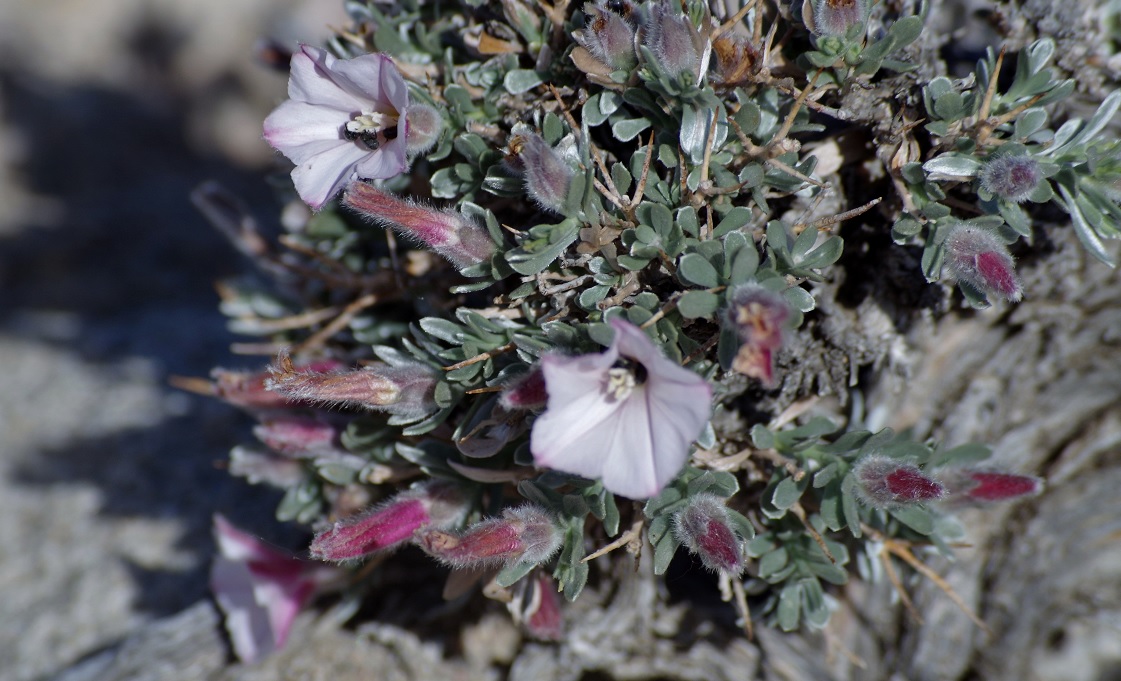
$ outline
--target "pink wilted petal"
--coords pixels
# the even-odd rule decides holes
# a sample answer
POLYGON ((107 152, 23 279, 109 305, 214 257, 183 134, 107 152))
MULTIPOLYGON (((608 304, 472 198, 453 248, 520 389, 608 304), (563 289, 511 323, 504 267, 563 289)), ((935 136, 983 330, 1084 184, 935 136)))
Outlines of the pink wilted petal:
POLYGON ((296 615, 314 595, 317 585, 331 574, 319 566, 268 546, 258 539, 234 527, 219 514, 214 519, 214 530, 219 552, 212 566, 210 584, 218 604, 225 615, 225 622, 234 651, 242 662, 253 662, 284 645, 296 615))
POLYGON ((967 496, 973 499, 988 501, 996 501, 1037 494, 1042 486, 1041 482, 1037 477, 993 472, 975 471, 970 474, 970 478, 978 485, 967 492, 967 496))
POLYGON ((711 390, 705 379, 665 358, 645 333, 632 324, 617 320, 611 323, 617 334, 611 346, 603 353, 573 357, 547 356, 540 361, 548 393, 546 411, 536 419, 531 436, 531 449, 538 465, 591 478, 601 478, 607 490, 634 499, 648 498, 658 493, 679 472, 688 459, 690 443, 700 434, 711 413, 711 390), (635 361, 644 377, 625 369, 612 367, 620 355, 635 361))

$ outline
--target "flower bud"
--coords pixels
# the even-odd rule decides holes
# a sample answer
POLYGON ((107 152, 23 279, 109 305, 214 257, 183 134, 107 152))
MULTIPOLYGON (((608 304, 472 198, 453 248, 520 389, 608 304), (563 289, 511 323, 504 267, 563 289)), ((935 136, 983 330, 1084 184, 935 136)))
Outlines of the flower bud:
POLYGON ((369 366, 359 370, 330 372, 296 371, 287 352, 278 356, 277 365, 269 369, 273 377, 267 381, 268 389, 295 399, 337 406, 360 407, 384 411, 403 418, 418 419, 436 410, 433 393, 438 377, 437 371, 426 365, 418 362, 394 366, 385 364, 369 366))
POLYGON ((332 449, 339 434, 335 426, 313 418, 289 416, 267 419, 253 428, 254 435, 271 449, 279 453, 294 456, 298 456, 315 452, 319 450, 332 449))
POLYGON ((527 193, 543 208, 562 215, 574 172, 557 151, 550 147, 540 135, 528 130, 521 130, 511 137, 508 146, 511 154, 516 160, 525 180, 527 193))
POLYGON ((344 205, 384 226, 390 227, 402 235, 415 240, 444 257, 460 270, 489 261, 495 250, 495 244, 485 229, 454 211, 436 211, 386 193, 365 182, 353 182, 347 187, 343 200, 344 205))
POLYGON ((851 28, 866 21, 871 7, 869 0, 804 0, 802 11, 805 24, 810 31, 819 36, 829 36, 844 37, 851 28))
POLYGON ((981 186, 987 191, 1011 202, 1020 203, 1028 199, 1044 176, 1037 160, 1029 155, 1006 155, 991 158, 983 164, 980 174, 981 186))
POLYGON ((590 52, 594 57, 613 70, 621 70, 628 71, 634 68, 637 62, 634 46, 635 31, 631 24, 621 15, 603 6, 589 3, 583 8, 587 18, 585 29, 574 35, 577 42, 590 52))
POLYGON ((339 521, 330 529, 315 536, 310 547, 311 555, 322 560, 341 561, 359 558, 376 552, 394 548, 413 538, 415 533, 426 528, 445 528, 461 523, 469 509, 468 496, 463 488, 449 483, 431 482, 401 493, 357 516, 339 521))
POLYGON ((411 103, 406 114, 406 151, 410 157, 427 151, 434 146, 443 130, 444 122, 440 113, 435 107, 417 103, 411 103))
MULTIPOLYGON (((293 399, 271 391, 265 386, 271 375, 268 371, 254 373, 233 371, 217 368, 211 371, 212 382, 211 389, 215 396, 235 406, 252 409, 281 409, 293 406, 293 399)), ((335 360, 322 360, 308 365, 304 368, 314 371, 332 371, 341 365, 335 360)))
POLYGON ((422 533, 416 541, 425 551, 442 562, 457 568, 465 568, 497 564, 512 565, 520 562, 538 564, 548 559, 559 549, 562 542, 562 532, 550 514, 539 507, 529 504, 518 507, 506 509, 501 517, 484 520, 470 527, 464 533, 456 534, 435 530, 422 533))
POLYGON ((911 463, 880 455, 871 455, 863 458, 857 463, 853 470, 865 501, 868 505, 878 508, 889 508, 940 500, 946 495, 946 489, 942 484, 928 476, 917 466, 911 463))
POLYGON ((743 344, 732 365, 735 371, 760 380, 769 388, 775 385, 773 362, 774 353, 781 348, 784 341, 784 327, 790 316, 790 307, 780 294, 753 284, 738 287, 731 295, 726 320, 736 331, 743 344))
POLYGON ((507 606, 515 622, 522 625, 525 630, 532 638, 543 641, 560 641, 563 637, 563 628, 564 624, 560 601, 554 580, 543 572, 538 572, 519 581, 519 587, 507 606))
POLYGON ((519 377, 503 388, 499 400, 501 406, 509 411, 520 410, 534 410, 545 406, 548 396, 543 372, 538 366, 534 366, 529 372, 519 377))
POLYGON ((954 277, 988 295, 1014 302, 1022 298, 1022 285, 1015 270, 1014 261, 1003 241, 992 232, 972 226, 957 225, 945 240, 945 265, 954 277))
POLYGON ((728 510, 721 498, 711 494, 703 493, 691 497, 686 506, 675 514, 673 529, 676 537, 694 554, 698 556, 706 567, 715 572, 738 576, 745 568, 743 543, 729 523, 728 510))
POLYGON ((657 65, 664 73, 676 77, 685 72, 696 77, 699 68, 700 56, 695 40, 699 34, 688 18, 681 14, 675 3, 664 0, 651 5, 648 19, 645 25, 645 41, 651 52, 657 61, 657 65))
POLYGON ((1002 501, 1038 494, 1042 489, 1042 480, 1037 477, 985 470, 963 469, 948 469, 943 475, 950 493, 951 500, 961 502, 976 502, 980 503, 1002 501))

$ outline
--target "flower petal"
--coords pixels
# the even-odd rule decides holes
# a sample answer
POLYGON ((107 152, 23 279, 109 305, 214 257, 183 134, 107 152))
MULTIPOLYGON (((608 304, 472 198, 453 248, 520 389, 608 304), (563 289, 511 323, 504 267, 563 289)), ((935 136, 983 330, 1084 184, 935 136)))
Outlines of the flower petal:
POLYGON ((344 187, 346 183, 356 177, 355 166, 370 152, 350 143, 333 146, 306 160, 293 170, 292 176, 297 192, 303 201, 313 209, 318 210, 344 187))
POLYGON ((246 564, 218 557, 211 568, 210 587, 219 606, 225 615, 225 623, 233 649, 238 658, 244 662, 253 662, 276 649, 276 642, 267 611, 257 604, 252 576, 246 564))
POLYGON ((353 95, 377 105, 377 110, 383 113, 397 113, 403 118, 408 102, 408 92, 403 76, 390 58, 384 54, 372 53, 346 60, 335 60, 331 68, 337 83, 353 95))
POLYGON ((298 165, 332 147, 346 145, 355 146, 354 142, 344 139, 341 132, 349 118, 345 113, 334 109, 288 100, 282 104, 267 117, 264 123, 264 137, 268 143, 298 165))
POLYGON ((302 44, 300 50, 294 53, 291 62, 288 90, 289 98, 293 100, 331 108, 356 114, 371 102, 370 98, 362 96, 360 92, 352 92, 337 81, 333 72, 339 63, 343 63, 325 50, 302 44))
POLYGON ((398 175, 407 170, 408 166, 406 155, 406 140, 400 135, 396 138, 388 141, 375 151, 361 161, 357 166, 357 175, 364 179, 387 179, 398 175))

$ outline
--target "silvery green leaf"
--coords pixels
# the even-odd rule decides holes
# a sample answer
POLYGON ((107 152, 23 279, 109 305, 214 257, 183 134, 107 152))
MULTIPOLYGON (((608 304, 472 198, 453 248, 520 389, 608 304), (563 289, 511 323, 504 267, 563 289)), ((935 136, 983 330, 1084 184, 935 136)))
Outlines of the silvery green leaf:
POLYGON ((800 498, 804 489, 804 485, 800 485, 791 477, 786 477, 775 488, 772 498, 773 505, 777 508, 785 510, 791 508, 800 498))
POLYGON ((816 306, 816 302, 811 294, 798 286, 794 286, 783 291, 783 297, 791 307, 803 313, 813 311, 816 306))
POLYGON ((896 21, 887 31, 895 40, 894 48, 897 49, 904 47, 915 41, 921 35, 923 28, 923 18, 916 16, 909 16, 896 21))
POLYGON ((778 606, 776 612, 778 624, 783 631, 789 632, 798 628, 800 620, 802 596, 802 583, 787 583, 780 593, 778 606))
POLYGON ((682 316, 688 319, 703 318, 709 318, 714 315, 720 304, 720 298, 716 294, 706 291, 695 290, 685 292, 678 301, 677 307, 682 316))
POLYGON ((1033 107, 1021 113, 1016 119, 1014 125, 1014 137, 1018 139, 1023 139, 1027 138, 1042 128, 1047 120, 1047 114, 1044 109, 1037 107, 1033 107))
POLYGON ((599 93, 592 96, 586 101, 582 110, 582 122, 586 125, 592 127, 598 126, 608 119, 608 114, 603 113, 599 105, 600 99, 603 93, 599 93))
POLYGON ((934 528, 934 522, 931 513, 926 509, 920 506, 906 506, 889 510, 890 515, 908 527, 917 532, 924 535, 928 535, 932 533, 934 528))
POLYGON ((759 126, 761 121, 761 111, 759 106, 746 96, 740 98, 741 104, 740 108, 733 116, 736 123, 745 135, 750 135, 754 133, 759 126))
POLYGON ((719 276, 717 270, 705 257, 698 253, 688 253, 680 258, 677 271, 679 278, 687 283, 704 288, 712 288, 719 285, 719 276))
POLYGON ((708 109, 700 110, 687 104, 683 109, 679 141, 681 148, 689 159, 695 164, 701 163, 706 149, 712 115, 708 109))
POLYGON ((1063 198, 1063 203, 1070 214, 1077 236, 1090 253, 1103 262, 1111 267, 1117 266, 1115 262, 1105 247, 1101 239, 1086 220, 1079 208, 1074 198, 1065 187, 1059 186, 1060 191, 1063 198))
POLYGON ((506 587, 510 586, 527 575, 531 571, 536 567, 536 563, 520 561, 501 570, 495 578, 495 582, 500 586, 506 587))
POLYGON ((1090 142, 1113 118, 1121 105, 1121 90, 1115 90, 1106 97, 1094 115, 1086 125, 1071 142, 1072 145, 1090 142))
POLYGON ((765 579, 769 576, 774 574, 786 567, 789 560, 789 553, 785 548, 780 547, 762 555, 758 562, 759 576, 765 579))
POLYGON ((930 160, 923 164, 923 168, 928 174, 956 177, 975 177, 983 165, 975 159, 966 157, 944 155, 930 160))
POLYGON ((529 91, 543 82, 541 77, 535 70, 521 69, 516 69, 508 72, 503 80, 503 84, 506 90, 511 94, 521 94, 529 91))
POLYGON ((614 122, 611 127, 613 134, 617 140, 624 142, 632 140, 645 130, 650 127, 651 123, 649 119, 644 117, 632 119, 622 119, 614 122))

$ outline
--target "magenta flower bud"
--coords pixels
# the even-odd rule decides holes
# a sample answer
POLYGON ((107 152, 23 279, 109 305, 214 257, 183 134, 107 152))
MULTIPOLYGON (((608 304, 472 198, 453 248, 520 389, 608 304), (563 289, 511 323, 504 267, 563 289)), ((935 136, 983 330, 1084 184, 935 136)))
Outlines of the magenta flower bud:
POLYGON ((412 103, 407 111, 406 120, 406 152, 410 157, 427 151, 433 147, 439 138, 444 126, 443 118, 438 110, 434 107, 417 103, 412 103))
POLYGON ((788 304, 781 295, 757 285, 749 284, 737 288, 730 296, 726 320, 735 329, 743 344, 733 364, 733 369, 743 374, 761 380, 767 387, 773 387, 775 383, 773 360, 774 353, 781 348, 784 341, 784 328, 791 314, 788 304))
POLYGON ((425 551, 442 562, 457 568, 465 568, 498 564, 511 565, 521 562, 537 564, 549 559, 560 547, 563 533, 551 515, 539 507, 529 504, 506 509, 501 517, 484 520, 468 528, 464 533, 456 534, 432 529, 419 535, 416 541, 425 551))
POLYGON ((376 222, 424 245, 448 260, 460 270, 489 261, 495 250, 495 245, 489 234, 484 228, 453 211, 436 211, 409 201, 405 201, 382 191, 365 182, 353 182, 347 187, 343 200, 344 205, 376 222))
POLYGON ((561 214, 566 203, 570 185, 574 172, 558 152, 549 146, 541 136, 529 130, 521 130, 511 137, 508 146, 510 153, 516 160, 525 180, 527 192, 542 208, 561 214))
POLYGON ((1043 481, 1037 477, 986 470, 962 469, 950 469, 943 473, 953 501, 981 503, 1003 501, 1037 494, 1042 491, 1043 481))
POLYGON ((714 572, 739 575, 745 568, 743 543, 732 528, 729 520, 727 507, 720 498, 711 494, 703 493, 691 497, 686 506, 674 515, 674 534, 692 553, 698 556, 706 567, 714 572))
POLYGON ((548 396, 544 375, 539 366, 534 366, 528 373, 519 377, 505 387, 500 395, 499 401, 502 407, 510 411, 521 410, 535 410, 545 406, 548 396))
POLYGON ((946 489, 941 483, 928 476, 916 465, 888 457, 876 455, 869 455, 860 460, 853 469, 865 501, 868 505, 878 508, 890 508, 940 500, 946 496, 946 489))
POLYGON ((553 579, 542 571, 519 581, 519 588, 507 606, 515 622, 521 624, 525 630, 532 638, 543 641, 558 641, 563 638, 564 630, 563 612, 556 585, 553 579))
POLYGON ((699 67, 700 57, 696 41, 699 35, 692 23, 680 12, 679 5, 663 0, 651 6, 648 20, 645 26, 645 41, 651 52, 657 61, 657 66, 664 72, 673 77, 685 72, 696 77, 699 67))
POLYGON ((292 456, 297 456, 327 449, 333 449, 339 433, 335 426, 313 418, 289 416, 266 420, 254 427, 254 435, 262 442, 275 452, 292 456))
POLYGON ((1028 199, 1043 178, 1043 174, 1039 164, 1034 157, 1023 155, 1007 155, 991 158, 984 163, 980 175, 981 186, 987 191, 1008 201, 1020 203, 1028 199))
POLYGON ((337 522, 329 530, 319 533, 311 543, 310 552, 313 557, 329 561, 342 561, 360 558, 376 552, 392 549, 412 539, 417 532, 429 528, 447 528, 461 523, 470 508, 468 495, 463 488, 449 483, 431 482, 401 493, 357 516, 337 522))
POLYGON ((359 407, 384 411, 403 418, 419 419, 437 409, 432 395, 440 374, 434 369, 418 362, 401 365, 376 364, 359 370, 326 372, 296 371, 286 351, 278 357, 277 364, 269 370, 273 377, 266 382, 268 389, 291 398, 334 406, 359 407))
MULTIPOLYGON (((628 71, 634 68, 637 63, 634 45, 635 31, 631 24, 621 15, 605 7, 589 3, 583 8, 588 20, 583 30, 575 34, 574 38, 598 60, 613 70, 623 70, 628 71)), ((634 7, 628 7, 632 12, 634 7)))
POLYGON ((803 19, 808 29, 816 35, 821 36, 829 36, 844 37, 850 28, 866 21, 871 7, 869 0, 805 0, 803 4, 803 19))
POLYGON ((965 225, 957 225, 945 240, 945 265, 954 277, 988 295, 1014 302, 1022 298, 1022 285, 1014 267, 1014 261, 1003 241, 990 231, 965 225))

